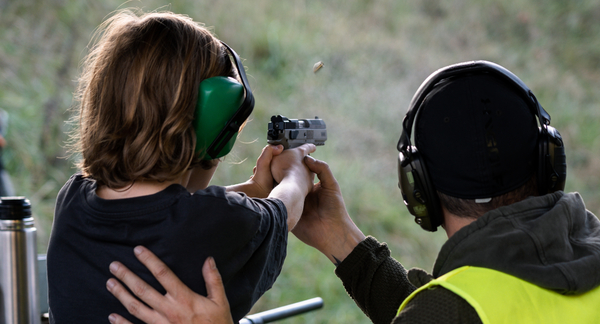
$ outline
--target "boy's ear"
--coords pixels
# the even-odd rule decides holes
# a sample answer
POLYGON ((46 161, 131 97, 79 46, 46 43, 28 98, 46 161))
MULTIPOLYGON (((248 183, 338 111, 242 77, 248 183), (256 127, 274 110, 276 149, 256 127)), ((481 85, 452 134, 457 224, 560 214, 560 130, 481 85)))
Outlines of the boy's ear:
POLYGON ((225 128, 229 127, 229 123, 244 101, 244 86, 236 80, 230 77, 219 76, 203 80, 200 84, 199 89, 197 105, 193 123, 197 138, 196 147, 196 153, 205 158, 203 159, 215 159, 223 156, 229 153, 233 146, 236 138, 237 132, 224 145, 222 149, 217 152, 211 152, 208 147, 222 145, 223 138, 219 138, 225 128))

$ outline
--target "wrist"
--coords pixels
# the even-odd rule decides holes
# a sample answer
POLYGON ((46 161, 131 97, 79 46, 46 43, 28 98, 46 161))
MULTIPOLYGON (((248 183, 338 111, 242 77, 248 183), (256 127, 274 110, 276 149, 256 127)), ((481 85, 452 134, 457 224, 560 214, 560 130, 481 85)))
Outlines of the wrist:
POLYGON ((351 232, 346 234, 342 239, 338 240, 336 245, 331 248, 320 251, 327 256, 333 264, 337 266, 346 259, 349 254, 366 238, 364 234, 357 228, 351 232))
POLYGON ((300 176, 293 174, 289 174, 284 177, 279 181, 277 186, 284 186, 290 189, 287 190, 294 190, 298 194, 302 195, 302 197, 306 197, 312 187, 306 186, 306 179, 300 176))

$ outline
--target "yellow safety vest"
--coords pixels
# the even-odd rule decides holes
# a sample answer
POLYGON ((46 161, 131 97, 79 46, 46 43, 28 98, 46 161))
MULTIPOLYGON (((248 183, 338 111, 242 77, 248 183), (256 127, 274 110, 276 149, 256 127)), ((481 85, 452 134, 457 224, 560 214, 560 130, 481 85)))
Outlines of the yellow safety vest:
POLYGON ((571 323, 600 323, 600 286, 580 295, 563 295, 551 290, 545 289, 510 275, 497 271, 479 267, 465 266, 454 270, 432 281, 413 292, 402 304, 399 309, 398 314, 416 294, 426 289, 433 289, 437 286, 442 286, 463 298, 475 309, 483 324, 496 324, 505 323, 509 324, 522 323, 530 324, 535 323, 558 323, 562 324, 571 323))

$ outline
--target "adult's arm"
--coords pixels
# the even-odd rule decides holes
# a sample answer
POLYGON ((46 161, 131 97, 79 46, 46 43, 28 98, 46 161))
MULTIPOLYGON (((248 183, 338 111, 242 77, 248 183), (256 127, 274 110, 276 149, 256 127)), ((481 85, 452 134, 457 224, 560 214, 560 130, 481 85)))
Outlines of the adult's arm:
POLYGON ((319 183, 313 185, 311 190, 305 200, 302 216, 292 233, 302 241, 317 249, 330 259, 336 265, 343 261, 346 257, 365 237, 361 230, 354 223, 347 212, 339 185, 327 163, 308 156, 304 160, 308 168, 318 176, 319 183))
POLYGON ((405 268, 397 261, 390 256, 390 251, 385 243, 380 243, 374 238, 369 236, 354 249, 336 269, 336 274, 342 281, 347 292, 366 315, 376 324, 390 324, 396 315, 400 305, 416 288, 409 282, 405 268))
POLYGON ((472 306, 459 296, 442 287, 425 290, 416 295, 407 305, 401 313, 397 314, 400 305, 416 288, 428 282, 434 278, 421 269, 412 269, 407 272, 401 264, 390 256, 390 251, 385 243, 379 243, 374 237, 366 237, 336 269, 336 274, 342 281, 347 292, 366 315, 376 324, 418 324, 441 323, 481 324, 481 320, 472 306))
POLYGON ((390 252, 385 244, 381 244, 371 237, 366 238, 350 217, 346 209, 340 188, 327 163, 315 159, 309 156, 305 158, 305 163, 311 171, 315 172, 320 182, 315 184, 305 201, 304 211, 301 218, 292 233, 305 243, 316 248, 330 259, 337 266, 336 273, 341 279, 347 291, 361 309, 374 323, 389 324, 395 316, 401 303, 415 288, 407 279, 406 272, 400 263, 390 257, 390 252))

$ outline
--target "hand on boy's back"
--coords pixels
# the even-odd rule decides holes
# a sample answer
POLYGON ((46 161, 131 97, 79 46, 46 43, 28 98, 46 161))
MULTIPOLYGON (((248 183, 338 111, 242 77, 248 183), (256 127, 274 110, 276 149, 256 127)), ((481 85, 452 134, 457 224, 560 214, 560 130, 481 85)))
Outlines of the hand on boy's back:
POLYGON ((316 146, 313 144, 305 144, 292 149, 288 149, 273 157, 271 163, 271 171, 273 178, 276 182, 281 183, 284 179, 289 178, 302 186, 306 186, 307 192, 311 190, 314 183, 314 173, 311 172, 304 163, 304 157, 316 151, 316 146))

